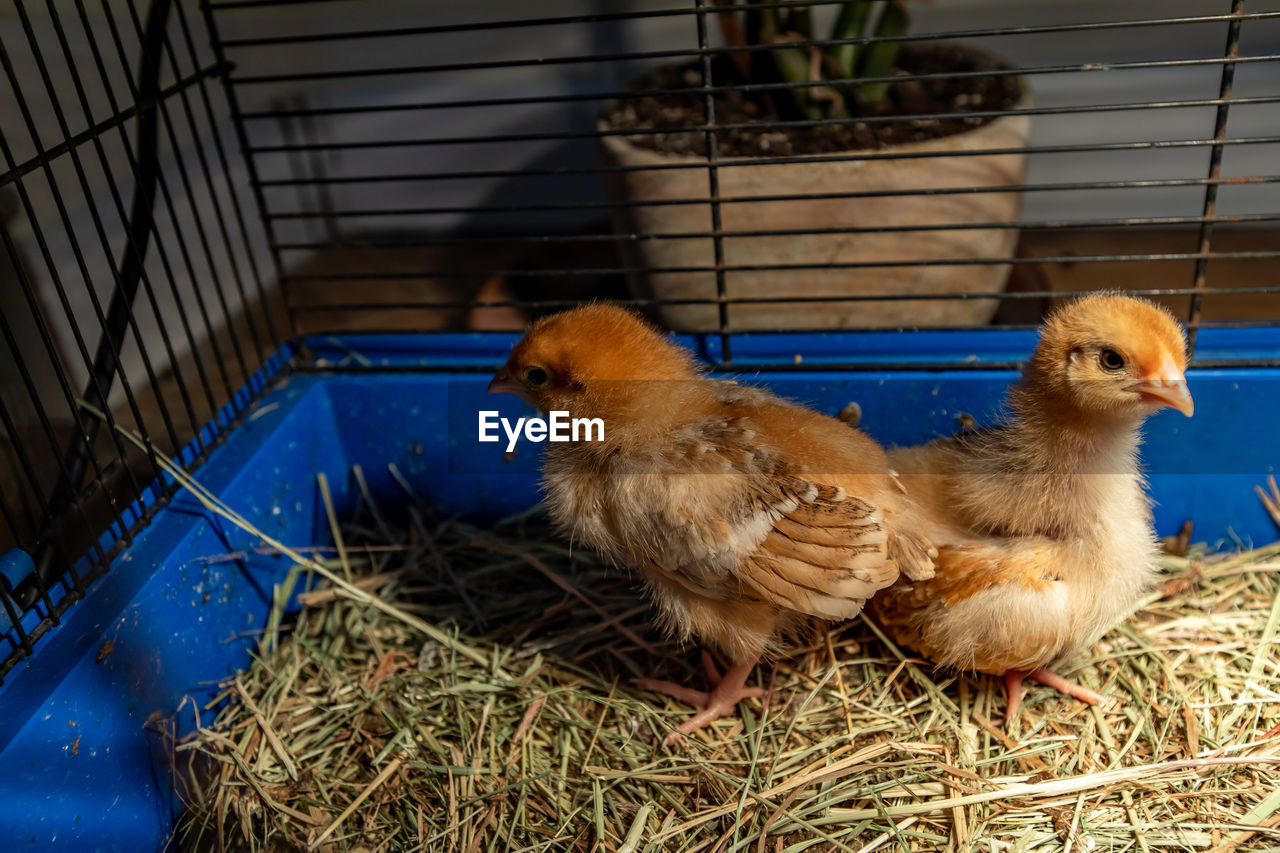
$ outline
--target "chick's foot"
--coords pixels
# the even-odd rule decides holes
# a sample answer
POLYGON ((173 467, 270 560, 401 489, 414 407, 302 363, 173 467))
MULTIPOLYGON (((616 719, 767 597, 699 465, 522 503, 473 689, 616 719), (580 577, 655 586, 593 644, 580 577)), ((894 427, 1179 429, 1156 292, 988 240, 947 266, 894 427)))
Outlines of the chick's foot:
POLYGON ((1091 705, 1098 704, 1102 699, 1101 695, 1090 689, 1074 683, 1055 673, 1046 667, 1041 667, 1030 671, 1006 671, 1004 678, 1008 700, 1005 718, 1006 728, 1016 716, 1020 707, 1023 690, 1022 683, 1027 678, 1055 689, 1062 693, 1091 705))
POLYGON ((664 680, 643 678, 635 680, 638 687, 663 693, 700 709, 695 715, 682 724, 665 739, 665 745, 671 746, 683 736, 699 730, 720 717, 731 714, 741 699, 762 697, 766 694, 762 688, 745 686, 746 679, 757 662, 758 657, 733 663, 722 676, 708 653, 703 651, 703 664, 714 687, 709 693, 664 680))

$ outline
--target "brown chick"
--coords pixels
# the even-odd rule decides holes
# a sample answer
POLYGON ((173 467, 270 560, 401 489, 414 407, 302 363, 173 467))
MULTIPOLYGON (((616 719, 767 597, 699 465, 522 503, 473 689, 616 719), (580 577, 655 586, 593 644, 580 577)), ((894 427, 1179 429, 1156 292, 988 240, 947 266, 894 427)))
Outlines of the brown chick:
POLYGON ((867 599, 903 575, 915 579, 931 576, 931 548, 919 538, 899 533, 895 521, 905 496, 890 473, 882 449, 871 439, 838 421, 756 389, 703 376, 692 355, 630 312, 610 304, 592 304, 539 320, 516 346, 488 390, 516 393, 541 411, 604 420, 604 440, 549 444, 545 453, 542 484, 551 518, 572 541, 585 543, 618 564, 639 573, 658 608, 662 625, 682 639, 694 636, 724 653, 733 663, 709 694, 646 678, 639 683, 701 707, 679 730, 687 734, 732 711, 739 699, 761 693, 743 686, 760 655, 779 651, 783 637, 812 620, 843 620, 858 614, 867 599))
POLYGON ((1008 393, 1005 424, 889 453, 890 462, 929 521, 921 532, 939 547, 934 579, 914 586, 898 585, 874 598, 873 612, 894 640, 919 651, 941 666, 1004 675, 1008 696, 1006 723, 1017 714, 1025 676, 1092 704, 1100 700, 1099 694, 1068 682, 1047 668, 1049 663, 1090 644, 1135 605, 1156 580, 1158 548, 1137 455, 1142 420, 1166 405, 1190 417, 1194 406, 1185 381, 1185 344, 1181 328, 1168 312, 1145 300, 1104 293, 1072 302, 1049 319, 1021 379, 1008 393))

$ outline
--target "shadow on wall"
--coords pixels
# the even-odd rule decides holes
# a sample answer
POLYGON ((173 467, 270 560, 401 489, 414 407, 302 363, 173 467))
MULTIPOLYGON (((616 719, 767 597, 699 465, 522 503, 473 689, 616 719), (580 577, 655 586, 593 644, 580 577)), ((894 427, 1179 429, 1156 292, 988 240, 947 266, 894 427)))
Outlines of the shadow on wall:
MULTIPOLYGON (((518 330, 535 317, 559 309, 553 305, 529 309, 469 307, 469 302, 554 302, 598 298, 626 298, 626 284, 616 270, 620 261, 607 217, 579 212, 572 216, 552 215, 514 227, 488 213, 471 214, 445 233, 407 228, 380 231, 346 229, 340 217, 327 216, 322 230, 333 245, 314 250, 292 264, 286 272, 289 297, 300 334, 346 331, 518 330), (549 235, 554 241, 521 239, 528 234, 549 235)), ((564 178, 512 177, 492 187, 476 206, 482 209, 512 204, 514 199, 604 198, 595 175, 576 175, 564 178)), ((553 169, 593 161, 598 157, 590 141, 573 141, 546 152, 524 165, 527 170, 553 169)))
MULTIPOLYGON (((307 152, 276 163, 299 188, 291 197, 274 196, 272 202, 308 213, 305 218, 281 224, 284 243, 298 241, 316 248, 307 253, 284 251, 289 298, 300 333, 382 330, 407 331, 520 328, 540 311, 467 308, 469 301, 549 301, 626 296, 625 284, 617 274, 600 271, 618 267, 617 243, 609 239, 608 211, 594 206, 605 200, 599 174, 581 172, 603 164, 595 138, 573 138, 385 150, 374 168, 364 151, 307 152), (354 184, 342 181, 352 175, 469 172, 501 171, 507 176, 354 184), (342 215, 348 210, 396 210, 386 216, 352 218, 342 215), (450 210, 442 215, 404 212, 425 207, 450 210), (557 242, 521 238, 544 234, 557 242)), ((600 102, 588 99, 539 104, 535 110, 464 108, 402 113, 380 129, 380 138, 447 137, 504 137, 593 128, 600 102)), ((539 68, 536 81, 525 72, 505 90, 483 75, 451 81, 423 78, 365 95, 373 102, 408 103, 448 99, 454 85, 467 86, 470 96, 540 95, 549 91, 576 94, 615 90, 635 71, 635 62, 601 65, 595 77, 574 66, 539 68)), ((363 130, 344 118, 318 121, 285 117, 278 122, 278 141, 286 143, 337 143, 363 130)), ((582 25, 575 53, 607 56, 635 51, 627 21, 605 20, 582 25)), ((329 92, 282 94, 275 107, 325 106, 329 92)), ((617 3, 595 0, 580 6, 585 14, 619 12, 617 3)))

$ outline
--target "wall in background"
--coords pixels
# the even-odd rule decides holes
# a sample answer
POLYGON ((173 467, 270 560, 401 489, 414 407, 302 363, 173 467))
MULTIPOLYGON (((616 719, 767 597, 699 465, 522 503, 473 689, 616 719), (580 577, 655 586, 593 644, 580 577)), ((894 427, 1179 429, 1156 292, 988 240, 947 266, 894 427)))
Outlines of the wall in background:
MULTIPOLYGON (((141 346, 132 334, 124 355, 131 382, 144 380, 143 350, 157 371, 212 338, 226 368, 210 378, 217 388, 230 385, 253 353, 239 352, 220 334, 216 317, 239 312, 242 298, 273 277, 220 86, 207 89, 216 121, 207 122, 199 89, 190 89, 197 133, 191 134, 180 102, 171 99, 161 133, 165 193, 157 203, 157 236, 146 267, 157 298, 140 295, 136 313, 141 346), (247 205, 249 247, 233 236, 231 253, 222 250, 213 207, 229 208, 233 186, 247 205), (170 288, 205 299, 213 322, 190 316, 186 328, 172 309, 170 288), (231 156, 232 172, 203 177, 196 140, 210 158, 215 136, 231 156)), ((85 381, 75 335, 51 282, 60 277, 76 323, 90 351, 96 343, 98 326, 90 292, 104 305, 114 284, 110 259, 119 257, 132 176, 121 133, 115 130, 80 148, 81 174, 66 157, 23 182, 47 240, 51 269, 21 208, 7 224, 39 288, 43 310, 76 386, 85 381), (83 251, 75 258, 49 180, 65 200, 65 216, 83 251), (91 207, 102 213, 102 235, 89 214, 91 207)), ((231 51, 237 77, 279 75, 302 69, 360 69, 688 49, 697 45, 691 17, 635 21, 240 49, 231 51)), ((1117 61, 1221 56, 1226 26, 1217 24, 971 39, 1022 65, 1097 63, 1098 72, 1042 75, 1031 81, 1038 106, 1052 107, 1216 97, 1219 66, 1108 72, 1101 69, 1117 61)), ((277 224, 280 240, 316 241, 331 233, 390 230, 430 233, 531 226, 524 214, 472 216, 464 211, 478 204, 514 204, 542 197, 568 201, 602 201, 594 175, 522 180, 435 180, 334 186, 325 198, 293 186, 268 189, 274 205, 305 212, 323 203, 343 212, 430 205, 462 210, 442 215, 289 220, 277 224)), ((308 82, 266 82, 241 89, 247 112, 288 105, 399 104, 611 91, 653 62, 633 60, 468 71, 392 73, 308 82)), ((250 122, 257 145, 299 138, 328 143, 485 137, 593 128, 596 102, 395 111, 317 119, 308 127, 267 118, 250 122)), ((137 66, 138 32, 123 2, 109 3, 121 37, 120 55, 110 40, 105 13, 95 3, 84 23, 70 3, 54 4, 69 33, 70 61, 64 56, 41 3, 28 10, 71 134, 90 126, 130 99, 124 69, 137 66), (90 35, 106 53, 107 83, 98 81, 90 35), (86 81, 87 116, 72 83, 72 68, 86 81)), ((599 162, 592 139, 448 144, 325 151, 307 159, 272 153, 259 159, 264 180, 325 172, 344 175, 494 170, 582 165, 599 162)), ((529 16, 530 5, 512 0, 468 4, 346 1, 231 10, 217 14, 226 39, 270 33, 368 30, 529 16)), ((1150 0, 1028 3, 1011 0, 938 0, 913 4, 916 33, 1230 11, 1228 2, 1150 0)), ((1196 108, 1067 113, 1034 118, 1033 144, 1204 138, 1212 133, 1214 109, 1196 108)), ((1032 158, 1029 183, 1205 176, 1208 149, 1047 155, 1032 158)), ((1029 193, 1023 215, 1030 219, 1199 213, 1204 189, 1194 188, 1029 193)), ((179 25, 170 28, 175 54, 166 57, 166 82, 213 61, 195 3, 184 6, 196 42, 197 62, 190 61, 179 25)), ((1280 186, 1224 187, 1218 205, 1222 215, 1280 210, 1280 186)), ((673 7, 674 1, 545 0, 537 5, 538 16, 673 7)), ((1228 148, 1222 165, 1227 176, 1270 174, 1279 160, 1277 145, 1228 148)), ((0 80, 0 116, 15 161, 35 153, 12 88, 0 80)), ((1274 134, 1280 109, 1271 104, 1233 107, 1228 136, 1274 134)), ((14 11, 0 12, 0 34, 26 87, 36 64, 14 11)), ((1239 66, 1235 94, 1240 97, 1280 92, 1280 70, 1273 62, 1239 66)), ((34 83, 23 91, 38 134, 45 148, 63 138, 54 107, 34 83)), ((1245 24, 1242 54, 1280 53, 1280 24, 1257 20, 1245 24)), ((532 222, 535 230, 582 224, 587 216, 569 213, 532 222)), ((11 271, 0 270, 6 305, 17 295, 11 271)), ((1280 9, 1274 1, 1249 3, 1249 12, 1280 9)), ((41 380, 57 411, 63 407, 47 379, 41 380)))

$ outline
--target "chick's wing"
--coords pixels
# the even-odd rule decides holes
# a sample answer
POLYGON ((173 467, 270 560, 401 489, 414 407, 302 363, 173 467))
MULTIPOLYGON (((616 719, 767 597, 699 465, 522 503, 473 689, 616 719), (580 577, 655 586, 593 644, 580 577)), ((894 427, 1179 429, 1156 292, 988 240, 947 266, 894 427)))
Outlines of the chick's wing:
POLYGON ((714 418, 690 424, 674 436, 662 463, 663 475, 645 479, 651 507, 648 564, 668 578, 702 596, 761 600, 796 612, 827 619, 845 619, 857 614, 867 599, 899 578, 899 559, 909 561, 916 575, 929 560, 927 545, 893 535, 886 526, 884 509, 868 497, 850 494, 843 486, 804 474, 758 434, 749 418, 714 418))

